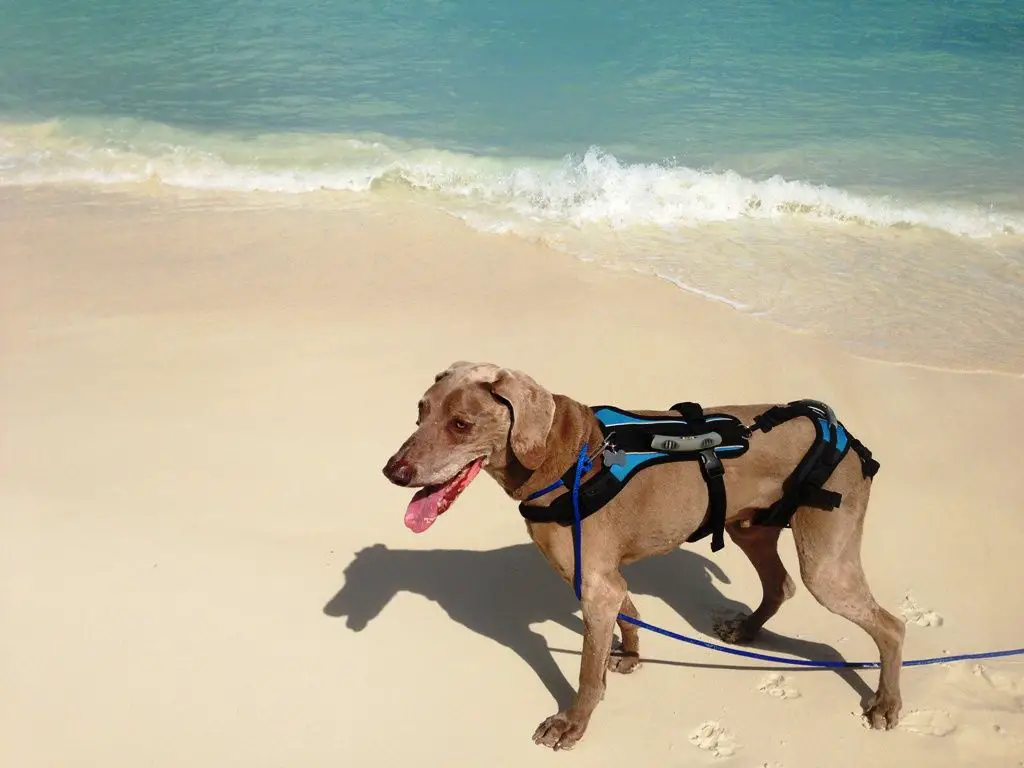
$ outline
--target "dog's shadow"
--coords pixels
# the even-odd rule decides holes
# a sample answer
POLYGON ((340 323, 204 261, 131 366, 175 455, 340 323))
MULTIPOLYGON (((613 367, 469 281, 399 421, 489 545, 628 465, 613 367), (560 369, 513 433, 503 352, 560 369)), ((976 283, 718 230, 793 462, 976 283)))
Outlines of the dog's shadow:
MULTIPOLYGON (((551 620, 582 635, 583 623, 575 614, 579 607, 570 588, 556 575, 533 544, 520 544, 487 551, 453 550, 395 550, 378 543, 360 551, 346 568, 344 585, 324 607, 324 613, 333 617, 347 617, 347 627, 357 632, 363 630, 398 592, 406 591, 421 595, 441 606, 450 617, 472 631, 496 641, 519 655, 536 673, 562 709, 570 702, 575 691, 555 662, 545 638, 530 626, 551 620)), ((622 568, 631 593, 660 597, 701 634, 711 634, 714 615, 747 612, 747 607, 723 596, 712 581, 730 582, 715 562, 682 548, 660 557, 654 557, 622 568)), ((764 630, 756 645, 804 658, 839 659, 839 654, 827 645, 782 637, 764 630)), ((872 692, 852 670, 839 671, 865 700, 872 692)), ((729 669, 750 668, 741 666, 653 661, 657 663, 729 669)))

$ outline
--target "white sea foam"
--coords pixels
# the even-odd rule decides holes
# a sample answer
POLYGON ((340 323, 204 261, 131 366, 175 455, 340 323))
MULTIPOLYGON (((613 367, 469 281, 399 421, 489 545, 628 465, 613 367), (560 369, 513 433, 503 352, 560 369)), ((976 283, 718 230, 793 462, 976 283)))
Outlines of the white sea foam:
POLYGON ((860 196, 844 190, 781 178, 751 179, 730 171, 712 172, 671 164, 627 164, 597 148, 559 160, 485 157, 409 145, 379 137, 367 137, 294 134, 247 137, 225 134, 204 134, 130 120, 107 122, 83 121, 0 126, 0 185, 71 183, 104 184, 158 183, 172 187, 217 191, 304 193, 326 190, 360 192, 402 187, 491 212, 488 227, 502 227, 503 217, 581 227, 595 225, 616 230, 639 228, 679 229, 711 222, 759 219, 831 222, 882 228, 923 227, 971 237, 1024 232, 1024 215, 976 207, 904 202, 889 198, 860 196))

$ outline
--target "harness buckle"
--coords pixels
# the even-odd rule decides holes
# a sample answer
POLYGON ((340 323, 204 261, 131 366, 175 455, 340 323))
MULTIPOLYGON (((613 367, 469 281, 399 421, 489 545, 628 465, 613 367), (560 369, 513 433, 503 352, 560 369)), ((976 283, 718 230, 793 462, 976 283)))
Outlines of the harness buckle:
POLYGON ((705 475, 709 478, 714 478, 721 477, 724 473, 724 468, 722 463, 716 452, 711 448, 700 453, 699 456, 705 475))

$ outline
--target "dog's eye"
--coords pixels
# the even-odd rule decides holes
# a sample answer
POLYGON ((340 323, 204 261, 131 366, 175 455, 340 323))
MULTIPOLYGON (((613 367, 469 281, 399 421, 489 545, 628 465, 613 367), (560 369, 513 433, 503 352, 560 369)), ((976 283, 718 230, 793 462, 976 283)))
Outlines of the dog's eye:
POLYGON ((458 432, 466 432, 470 429, 471 425, 466 421, 461 419, 456 418, 451 421, 452 428, 458 432))

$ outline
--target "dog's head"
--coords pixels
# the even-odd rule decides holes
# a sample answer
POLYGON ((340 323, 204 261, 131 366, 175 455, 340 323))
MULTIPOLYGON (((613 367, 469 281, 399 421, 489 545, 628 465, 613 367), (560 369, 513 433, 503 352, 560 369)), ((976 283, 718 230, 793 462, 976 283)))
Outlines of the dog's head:
POLYGON ((537 469, 544 460, 555 411, 554 397, 526 374, 491 364, 459 361, 438 374, 419 402, 417 428, 382 469, 386 477, 396 485, 419 488, 405 515, 406 526, 417 533, 426 530, 454 501, 483 467, 505 470, 513 460, 529 470, 537 469))

